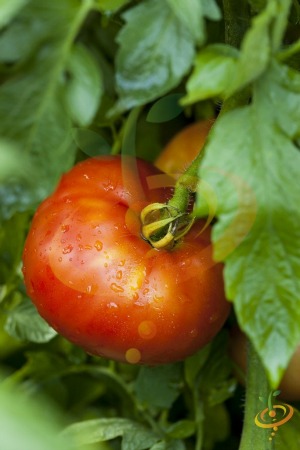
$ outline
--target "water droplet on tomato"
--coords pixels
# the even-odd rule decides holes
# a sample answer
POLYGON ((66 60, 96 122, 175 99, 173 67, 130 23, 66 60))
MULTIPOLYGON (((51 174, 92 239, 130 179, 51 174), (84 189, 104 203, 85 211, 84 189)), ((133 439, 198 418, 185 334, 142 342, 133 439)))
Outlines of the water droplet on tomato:
POLYGON ((95 247, 97 251, 101 251, 103 247, 103 243, 101 241, 97 240, 94 245, 94 247, 95 247))
POLYGON ((64 234, 65 233, 70 230, 68 229, 70 228, 69 225, 65 224, 61 226, 61 230, 64 234))
POLYGON ((62 257, 59 257, 58 260, 60 263, 62 261, 62 257))
POLYGON ((118 280, 122 279, 122 272, 121 270, 117 271, 116 276, 116 277, 118 280))
POLYGON ((146 287, 143 291, 143 295, 147 295, 149 293, 149 289, 147 288, 146 287))
POLYGON ((121 260, 119 263, 119 266, 124 266, 125 264, 125 260, 121 260))
POLYGON ((196 336, 197 338, 198 332, 196 329, 194 329, 190 331, 190 333, 191 337, 195 338, 196 336))
POLYGON ((136 301, 139 299, 139 294, 136 292, 135 291, 132 297, 133 300, 136 301))
POLYGON ((89 250, 93 249, 92 248, 92 246, 90 245, 86 245, 85 244, 84 249, 89 250))
POLYGON ((73 249, 73 246, 70 244, 65 247, 63 249, 62 253, 65 254, 71 253, 73 249))
POLYGON ((124 289, 120 286, 115 283, 112 283, 110 286, 110 287, 113 291, 117 293, 124 292, 124 289))
POLYGON ((104 267, 107 268, 108 266, 108 264, 106 263, 104 263, 104 267))
POLYGON ((116 308, 119 306, 114 302, 110 302, 107 306, 110 308, 116 308))
POLYGON ((82 237, 80 233, 78 233, 76 237, 76 240, 79 241, 83 238, 82 237))

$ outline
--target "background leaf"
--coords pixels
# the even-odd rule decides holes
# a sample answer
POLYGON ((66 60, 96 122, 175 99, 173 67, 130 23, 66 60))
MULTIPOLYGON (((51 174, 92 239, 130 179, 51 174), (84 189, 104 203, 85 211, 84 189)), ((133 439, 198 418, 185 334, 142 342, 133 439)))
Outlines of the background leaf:
POLYGON ((28 1, 29 0, 0 0, 0 28, 8 24, 10 21, 19 11, 28 1))
POLYGON ((16 339, 34 342, 37 343, 44 343, 50 341, 57 334, 41 317, 32 303, 29 299, 25 299, 16 307, 10 311, 5 325, 5 329, 8 334, 16 339))
POLYGON ((194 54, 194 40, 188 28, 177 17, 166 2, 158 0, 148 0, 132 8, 123 15, 126 23, 118 35, 117 40, 120 45, 116 60, 116 89, 120 98, 114 108, 110 111, 111 115, 118 113, 136 106, 141 105, 163 95, 178 84, 190 68, 194 54), (182 56, 178 59, 178 53, 182 56))
MULTIPOLYGON (((42 3, 36 0, 32 0, 21 12, 17 18, 20 23, 29 19, 33 32, 32 41, 37 40, 37 49, 31 64, 24 67, 22 71, 4 83, 0 88, 0 135, 18 144, 22 150, 25 163, 30 160, 30 172, 25 172, 22 180, 10 182, 0 187, 0 216, 9 217, 13 212, 27 208, 34 205, 47 195, 54 187, 61 173, 69 168, 74 161, 75 149, 72 139, 70 118, 66 113, 62 100, 62 88, 61 81, 76 32, 87 11, 79 8, 78 4, 71 0, 63 0, 59 3, 46 1, 42 3)), ((18 42, 23 40, 23 34, 15 34, 15 38, 18 42)), ((86 8, 85 4, 81 7, 86 8)))
POLYGON ((176 364, 170 364, 166 365, 153 367, 142 367, 140 371, 134 386, 134 390, 140 402, 147 405, 157 407, 166 408, 170 408, 172 404, 179 395, 180 383, 180 365, 176 364))
POLYGON ((100 68, 92 55, 84 45, 77 44, 72 48, 66 68, 68 76, 66 84, 65 93, 66 104, 70 115, 75 123, 81 126, 86 126, 90 124, 98 109, 101 100, 102 90, 102 84, 100 68))

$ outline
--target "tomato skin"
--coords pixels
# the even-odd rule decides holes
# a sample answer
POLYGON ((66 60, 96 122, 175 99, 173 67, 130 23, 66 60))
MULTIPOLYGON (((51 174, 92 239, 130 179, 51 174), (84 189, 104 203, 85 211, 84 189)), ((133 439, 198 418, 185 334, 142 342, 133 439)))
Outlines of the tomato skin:
MULTIPOLYGON (((292 357, 286 370, 278 389, 281 391, 280 398, 289 401, 300 401, 300 385, 299 381, 300 365, 300 345, 299 345, 292 357)), ((246 355, 247 339, 244 333, 236 326, 231 332, 229 343, 229 353, 233 361, 241 372, 246 374, 246 355)), ((237 373, 238 380, 241 384, 245 384, 245 383, 241 376, 237 373)))
POLYGON ((171 175, 178 175, 184 172, 185 170, 202 149, 208 134, 214 122, 214 119, 208 119, 199 121, 187 126, 177 133, 164 148, 155 161, 155 166, 161 170, 171 175))
POLYGON ((173 251, 153 249, 140 235, 139 213, 144 206, 154 201, 166 201, 170 194, 170 189, 149 189, 146 183, 158 174, 157 169, 145 162, 127 157, 100 157, 86 160, 64 175, 56 191, 41 204, 34 217, 25 245, 23 256, 23 272, 27 291, 42 317, 63 336, 92 354, 130 363, 160 364, 180 360, 191 354, 211 340, 220 329, 228 316, 230 304, 225 300, 222 277, 222 265, 213 263, 209 231, 200 234, 196 226, 173 251))

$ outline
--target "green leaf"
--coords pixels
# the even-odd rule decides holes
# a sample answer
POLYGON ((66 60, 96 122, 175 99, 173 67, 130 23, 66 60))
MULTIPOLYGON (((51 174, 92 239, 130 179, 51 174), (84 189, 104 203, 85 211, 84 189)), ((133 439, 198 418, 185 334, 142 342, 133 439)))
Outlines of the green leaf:
POLYGON ((247 32, 242 43, 240 57, 236 69, 235 76, 229 82, 226 92, 226 97, 230 95, 259 77, 266 69, 270 61, 272 56, 279 49, 287 23, 287 18, 290 5, 290 0, 274 0, 269 2, 264 10, 257 16, 253 20, 250 28, 247 32))
POLYGON ((96 113, 100 104, 103 89, 101 80, 100 69, 91 52, 84 46, 80 44, 76 44, 72 49, 69 58, 66 69, 68 74, 68 78, 65 89, 65 94, 66 104, 70 115, 75 123, 81 126, 86 126, 90 124, 96 113))
MULTIPOLYGON (((293 408, 293 414, 292 418, 279 427, 274 437, 275 447, 276 450, 283 450, 287 449, 292 450, 298 450, 300 445, 300 430, 299 426, 300 422, 300 415, 299 411, 293 408)), ((283 405, 286 407, 288 405, 283 405)), ((291 408, 291 406, 288 407, 291 408)))
POLYGON ((122 418, 103 418, 101 419, 96 419, 75 423, 65 429, 62 434, 66 440, 71 439, 76 442, 78 446, 86 444, 91 444, 110 440, 121 436, 123 437, 122 450, 141 450, 146 449, 153 445, 158 439, 155 434, 141 425, 128 419, 122 418))
POLYGON ((21 275, 20 270, 20 263, 24 242, 28 227, 28 214, 17 214, 9 220, 1 223, 0 232, 0 285, 4 284, 8 285, 12 282, 14 289, 16 286, 14 285, 19 283, 21 275))
POLYGON ((194 40, 189 30, 177 17, 167 3, 159 0, 148 0, 128 10, 123 16, 126 22, 117 37, 120 47, 117 54, 116 63, 116 89, 120 98, 115 107, 110 111, 110 115, 116 114, 136 106, 142 105, 163 95, 176 86, 188 71, 192 63, 194 55, 194 40))
POLYGON ((205 443, 207 447, 213 449, 216 442, 221 442, 225 440, 230 434, 230 417, 228 412, 224 404, 218 404, 212 407, 205 407, 204 432, 204 437, 205 443))
POLYGON ((180 102, 184 105, 194 103, 198 101, 213 97, 221 97, 225 95, 229 81, 234 77, 236 70, 238 58, 238 51, 231 47, 220 44, 217 44, 208 46, 199 52, 195 60, 194 69, 187 83, 187 94, 180 102))
POLYGON ((154 104, 148 112, 146 120, 152 123, 160 123, 169 121, 176 117, 183 112, 183 108, 179 105, 179 101, 183 94, 170 94, 160 99, 156 102, 154 104))
POLYGON ((20 449, 29 450, 67 450, 74 449, 73 443, 62 438, 59 434, 61 423, 59 415, 52 405, 44 400, 39 399, 39 402, 35 401, 24 396, 20 389, 15 386, 13 389, 9 389, 3 385, 0 390, 0 421, 1 425, 0 442, 0 448, 4 450, 15 450, 20 449))
MULTIPOLYGON (((89 1, 81 6, 72 0, 63 0, 59 2, 32 0, 19 14, 19 21, 30 19, 33 29, 39 29, 40 24, 45 23, 38 35, 37 44, 38 48, 32 57, 31 64, 22 68, 22 72, 16 74, 0 87, 0 134, 8 140, 15 142, 22 151, 22 165, 30 162, 30 171, 26 173, 26 166, 24 167, 23 176, 0 186, 0 216, 9 217, 13 212, 34 206, 52 191, 62 172, 66 171, 73 164, 76 148, 72 140, 71 121, 65 110, 62 99, 63 95, 61 80, 67 64, 68 57, 78 30, 88 11, 89 1)), ((23 38, 23 33, 17 37, 20 42, 23 38)))
POLYGON ((161 441, 152 446, 150 450, 186 450, 186 447, 183 441, 179 440, 173 440, 169 441, 161 441))
POLYGON ((134 389, 138 399, 142 403, 149 406, 164 408, 170 408, 173 403, 179 395, 180 391, 181 368, 180 364, 170 364, 156 367, 142 367, 136 380, 134 385, 134 389))
POLYGON ((18 12, 28 1, 29 0, 0 0, 0 28, 1 28, 9 23, 18 12))
POLYGON ((116 11, 127 4, 131 0, 95 0, 95 3, 99 10, 105 12, 114 12, 116 11))
MULTIPOLYGON (((298 180, 300 169, 300 152, 292 142, 300 135, 300 75, 292 70, 274 63, 269 70, 254 86, 254 97, 251 105, 231 111, 219 119, 212 131, 200 175, 211 187, 218 200, 217 214, 219 221, 214 225, 213 237, 215 258, 226 262, 225 273, 226 295, 234 304, 240 326, 250 338, 260 356, 267 371, 272 388, 276 388, 287 365, 300 340, 300 306, 299 302, 300 282, 300 229, 298 225, 300 219, 299 206, 300 190, 298 180)), ((199 186, 198 212, 204 211, 200 196, 202 190, 199 186)))
POLYGON ((211 351, 211 342, 202 349, 193 355, 187 358, 184 362, 185 380, 186 378, 187 383, 192 390, 195 385, 198 376, 200 372, 204 366, 207 361, 211 351))
POLYGON ((38 313, 35 307, 29 299, 25 299, 17 306, 13 310, 9 311, 5 326, 5 331, 11 336, 17 339, 39 343, 44 343, 49 341, 58 334, 51 328, 38 313))
POLYGON ((98 133, 90 129, 78 128, 74 134, 74 138, 77 146, 82 152, 91 157, 102 155, 107 155, 111 153, 111 147, 105 138, 98 133))
POLYGON ((203 13, 203 9, 201 1, 197 0, 186 0, 184 3, 180 0, 167 0, 167 2, 179 20, 192 34, 195 41, 199 43, 203 43, 205 39, 205 27, 203 13))
POLYGON ((216 0, 201 0, 202 2, 203 15, 209 19, 212 20, 220 20, 222 17, 221 11, 217 3, 216 4, 216 0))
POLYGON ((195 422, 188 420, 183 420, 176 422, 169 426, 166 431, 167 435, 171 438, 176 439, 185 439, 193 435, 195 432, 196 427, 195 426, 195 422))
POLYGON ((267 68, 273 55, 278 51, 287 22, 287 18, 290 2, 285 2, 285 0, 275 0, 269 2, 264 10, 253 19, 251 26, 248 30, 242 42, 240 52, 233 48, 226 45, 216 44, 208 46, 198 53, 195 62, 195 67, 187 83, 187 95, 181 100, 183 105, 194 103, 201 100, 216 97, 226 99, 261 76, 267 68))

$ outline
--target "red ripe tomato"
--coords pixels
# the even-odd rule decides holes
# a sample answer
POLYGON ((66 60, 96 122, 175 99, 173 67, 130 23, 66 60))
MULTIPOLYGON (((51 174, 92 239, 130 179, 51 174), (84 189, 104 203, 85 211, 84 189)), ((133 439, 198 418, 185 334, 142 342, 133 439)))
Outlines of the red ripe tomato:
POLYGON ((154 250, 140 235, 139 213, 144 206, 154 201, 164 202, 170 194, 170 189, 155 188, 149 189, 148 185, 155 185, 160 172, 148 163, 128 157, 113 157, 109 156, 89 159, 76 165, 71 171, 63 176, 55 192, 40 205, 34 217, 26 242, 23 257, 23 272, 28 293, 43 318, 59 333, 92 354, 130 363, 158 364, 181 360, 206 344, 220 329, 228 315, 229 305, 224 296, 222 273, 222 265, 214 263, 212 259, 209 231, 199 234, 196 226, 173 250, 154 250))

